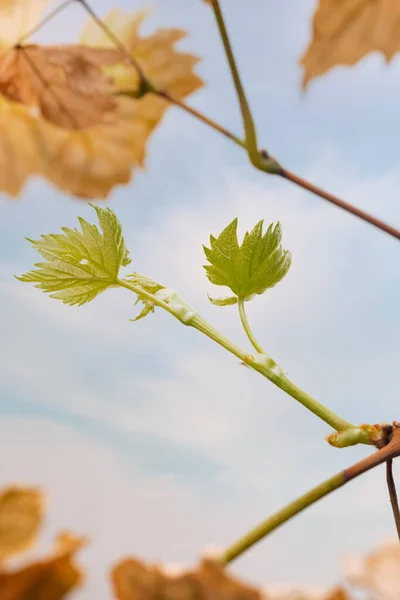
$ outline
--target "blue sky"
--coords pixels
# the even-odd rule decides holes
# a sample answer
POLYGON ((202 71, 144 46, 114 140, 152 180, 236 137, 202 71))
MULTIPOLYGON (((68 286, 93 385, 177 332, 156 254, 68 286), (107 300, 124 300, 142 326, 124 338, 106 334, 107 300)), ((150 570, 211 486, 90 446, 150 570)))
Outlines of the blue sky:
MULTIPOLYGON (((109 598, 103 570, 125 552, 168 563, 193 563, 208 544, 224 547, 281 505, 366 454, 367 448, 335 450, 322 441, 330 429, 277 389, 209 341, 160 312, 134 324, 127 320, 134 315, 133 298, 127 291, 111 290, 83 308, 68 308, 12 277, 30 268, 37 257, 24 239, 75 225, 78 214, 93 221, 95 212, 83 202, 66 197, 42 181, 31 181, 17 202, 1 197, 0 325, 4 350, 0 368, 1 485, 13 481, 42 484, 51 497, 42 548, 58 529, 68 528, 91 535, 92 545, 82 554, 90 576, 87 588, 76 598, 109 598)), ((238 215, 242 233, 260 219, 282 222, 284 245, 293 253, 293 266, 285 281, 249 306, 249 316, 259 339, 295 382, 343 416, 356 423, 398 419, 399 310, 400 287, 398 242, 288 183, 254 172, 242 151, 175 108, 171 109, 150 143, 146 171, 136 174, 130 186, 118 188, 107 203, 120 217, 135 269, 179 291, 212 323, 243 346, 247 345, 234 308, 219 309, 208 304, 207 294, 221 294, 205 281, 201 245, 238 215)), ((353 69, 337 68, 301 93, 298 60, 308 41, 314 1, 276 3, 254 0, 246 13, 240 0, 222 3, 263 145, 287 167, 399 227, 400 223, 398 121, 399 59, 386 67, 381 56, 370 56, 353 69)), ((280 529, 231 567, 256 583, 283 582, 328 586, 339 577, 342 556, 363 552, 395 534, 382 470, 374 471, 280 529)), ((197 69, 208 85, 189 102, 235 132, 241 131, 239 112, 210 9, 199 0, 156 0, 143 32, 162 26, 181 26, 191 33, 181 46, 204 58, 197 69)), ((86 18, 75 6, 48 26, 40 37, 45 42, 70 42, 86 18)), ((97 9, 103 16, 114 3, 97 0, 97 9)), ((127 0, 117 5, 130 11, 143 5, 127 0)))

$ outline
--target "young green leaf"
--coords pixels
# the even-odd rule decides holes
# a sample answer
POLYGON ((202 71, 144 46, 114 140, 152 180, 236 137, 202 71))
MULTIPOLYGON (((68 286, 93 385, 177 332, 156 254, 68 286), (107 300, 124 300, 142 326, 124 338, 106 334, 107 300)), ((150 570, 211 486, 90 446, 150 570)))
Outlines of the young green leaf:
MULTIPOLYGON (((245 300, 249 300, 256 294, 261 294, 278 283, 286 275, 291 263, 291 255, 289 251, 282 249, 281 242, 282 235, 280 223, 271 224, 263 235, 263 220, 259 221, 250 233, 246 232, 241 246, 239 245, 237 235, 237 227, 238 221, 236 217, 221 233, 218 238, 210 236, 210 248, 203 246, 205 254, 210 264, 204 266, 208 278, 212 284, 229 287, 236 297, 245 300)), ((210 300, 215 304, 222 306, 235 303, 234 298, 230 297, 225 299, 210 300)))
POLYGON ((104 209, 91 205, 96 211, 101 231, 94 225, 87 222, 83 218, 79 218, 81 230, 62 227, 62 234, 54 234, 42 235, 40 240, 35 241, 27 238, 33 246, 46 261, 35 264, 36 268, 16 278, 21 281, 36 283, 36 287, 69 305, 81 305, 90 301, 108 288, 116 284, 120 267, 128 265, 131 261, 128 250, 125 245, 121 226, 114 212, 109 209, 104 209))

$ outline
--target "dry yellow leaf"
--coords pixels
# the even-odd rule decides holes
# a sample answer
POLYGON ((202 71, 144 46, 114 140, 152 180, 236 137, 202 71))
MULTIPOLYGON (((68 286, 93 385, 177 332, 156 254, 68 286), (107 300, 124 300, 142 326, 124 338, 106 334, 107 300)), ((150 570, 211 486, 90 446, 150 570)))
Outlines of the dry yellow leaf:
POLYGON ((37 533, 42 521, 44 509, 44 499, 42 494, 39 489, 11 486, 0 492, 0 563, 10 557, 23 551, 31 545, 35 540, 37 533))
POLYGON ((129 182, 132 168, 143 164, 146 143, 149 135, 159 119, 157 103, 138 104, 127 98, 119 98, 116 111, 108 116, 101 125, 83 130, 70 131, 61 129, 42 122, 39 128, 41 137, 40 148, 42 154, 45 176, 59 188, 80 197, 93 198, 106 197, 115 185, 129 182))
POLYGON ((397 541, 392 544, 385 544, 365 558, 355 559, 348 559, 345 564, 348 579, 351 583, 364 589, 381 600, 399 600, 400 596, 400 546, 397 541))
POLYGON ((328 594, 324 600, 351 600, 350 596, 349 595, 345 589, 341 587, 339 587, 334 590, 328 594))
MULTIPOLYGON (((112 82, 112 68, 125 69, 124 82, 132 92, 138 89, 140 81, 134 68, 126 66, 129 58, 115 48, 96 23, 92 20, 83 32, 80 46, 50 47, 27 46, 0 54, 0 133, 2 141, 0 148, 0 190, 14 196, 20 192, 27 178, 33 175, 45 177, 60 189, 82 198, 105 198, 115 185, 129 182, 133 169, 144 166, 147 139, 158 124, 169 105, 163 98, 150 94, 137 98, 112 95, 118 91, 118 77, 112 82)), ((131 14, 115 10, 104 20, 140 64, 147 76, 159 86, 181 99, 202 86, 202 80, 192 71, 199 58, 175 50, 173 45, 185 35, 183 31, 174 29, 163 29, 146 38, 139 37, 138 28, 146 13, 131 14)))
POLYGON ((0 5, 0 49, 6 49, 14 45, 19 41, 20 37, 29 32, 38 22, 43 12, 53 0, 1 0, 0 5))
POLYGON ((54 554, 46 560, 36 562, 24 568, 14 571, 0 571, 0 600, 60 600, 68 595, 70 591, 82 583, 83 575, 74 562, 74 555, 84 545, 84 540, 70 534, 62 534, 57 541, 54 554))
POLYGON ((37 108, 43 116, 56 125, 70 129, 78 129, 88 127, 102 122, 104 114, 115 108, 116 104, 110 93, 110 83, 102 71, 103 67, 121 62, 121 53, 114 49, 89 48, 80 45, 72 46, 46 46, 28 45, 11 49, 0 55, 0 93, 4 98, 37 108))
POLYGON ((375 51, 382 52, 388 62, 400 49, 399 25, 400 21, 400 2, 393 0, 320 0, 313 18, 313 31, 312 40, 301 61, 303 68, 303 88, 307 85, 310 80, 323 74, 333 67, 339 65, 352 65, 356 63, 368 54, 375 51))
MULTIPOLYGON (((130 15, 119 9, 113 9, 103 21, 110 29, 118 34, 118 38, 130 53, 147 77, 157 88, 166 90, 175 97, 182 98, 202 87, 203 81, 194 73, 193 69, 199 61, 199 58, 191 54, 176 51, 174 45, 186 36, 186 32, 179 29, 160 29, 148 37, 141 37, 138 32, 140 26, 149 11, 143 11, 130 15)), ((94 21, 90 21, 84 30, 79 43, 92 47, 114 48, 113 44, 103 31, 94 21)), ((126 75, 123 83, 133 91, 139 88, 140 80, 136 71, 132 66, 125 66, 126 75)), ((167 103, 163 101, 161 105, 167 108, 167 103)), ((110 69, 108 73, 113 74, 110 69)))
POLYGON ((261 592, 255 588, 246 585, 234 578, 219 565, 209 560, 203 560, 198 569, 176 576, 167 576, 159 566, 147 566, 142 562, 136 559, 126 559, 117 564, 113 570, 112 575, 115 595, 120 600, 261 600, 262 596, 261 592))
POLYGON ((308 585, 304 586, 296 586, 281 584, 275 585, 271 584, 264 587, 264 600, 352 600, 344 589, 340 587, 328 592, 318 587, 308 585))
MULTIPOLYGON (((149 9, 143 9, 134 13, 127 13, 120 9, 114 7, 103 21, 109 29, 117 34, 119 40, 127 50, 133 51, 139 37, 139 29, 143 21, 150 11, 149 9)), ((82 32, 80 38, 80 43, 87 46, 115 49, 115 43, 100 26, 91 19, 87 23, 82 32)))

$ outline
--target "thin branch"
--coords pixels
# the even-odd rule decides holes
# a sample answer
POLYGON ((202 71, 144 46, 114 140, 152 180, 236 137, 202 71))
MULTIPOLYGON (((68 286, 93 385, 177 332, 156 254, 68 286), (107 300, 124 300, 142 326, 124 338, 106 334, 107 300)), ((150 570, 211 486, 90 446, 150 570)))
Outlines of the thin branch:
POLYGON ((65 9, 66 9, 68 5, 72 4, 75 0, 66 0, 57 7, 50 12, 42 19, 31 29, 24 33, 19 39, 15 45, 19 46, 35 33, 39 31, 42 27, 52 20, 56 15, 60 13, 65 9))
POLYGON ((248 154, 251 161, 255 166, 259 166, 261 157, 258 149, 256 129, 252 114, 241 79, 234 55, 228 32, 225 23, 221 8, 218 0, 211 0, 211 3, 217 23, 220 35, 228 62, 234 84, 240 107, 243 121, 246 141, 248 154))
POLYGON ((134 58, 125 45, 111 29, 104 23, 86 0, 74 0, 77 2, 83 6, 83 7, 93 20, 106 35, 114 44, 119 51, 128 59, 131 66, 133 66, 143 83, 150 85, 150 83, 140 65, 134 58))
POLYGON ((257 352, 266 355, 266 353, 255 337, 251 329, 250 325, 248 321, 246 312, 243 298, 238 298, 238 306, 240 318, 242 325, 249 340, 257 352))
POLYGON ((197 312, 187 324, 195 328, 221 346, 237 357, 245 364, 265 377, 275 385, 296 400, 306 408, 337 431, 343 431, 350 429, 355 431, 359 443, 370 443, 369 437, 368 433, 361 430, 354 425, 338 415, 315 399, 308 394, 288 378, 281 367, 272 359, 266 355, 262 356, 249 354, 240 348, 198 314, 197 312))
POLYGON ((400 512, 397 495, 395 482, 394 480, 392 466, 393 462, 392 458, 386 461, 386 473, 387 485, 391 504, 395 522, 398 536, 400 541, 400 512))
POLYGON ((400 230, 397 229, 385 223, 381 220, 364 211, 361 210, 351 205, 334 195, 318 187, 287 170, 282 168, 282 169, 279 175, 285 179, 299 186, 324 199, 354 215, 387 233, 397 239, 400 239, 400 230))
MULTIPOLYGON (((143 70, 119 38, 99 17, 91 7, 87 0, 74 0, 80 3, 109 38, 127 59, 138 74, 142 82, 150 92, 163 98, 188 113, 195 118, 226 137, 245 150, 250 155, 250 145, 245 141, 200 112, 175 97, 168 91, 159 89, 146 75, 143 70)), ((266 168, 262 170, 270 174, 276 174, 300 187, 305 189, 341 208, 394 237, 400 240, 400 231, 368 213, 360 210, 346 202, 281 167, 272 158, 270 170, 268 166, 270 157, 265 151, 261 151, 260 155, 266 168)), ((212 0, 213 6, 219 6, 217 0, 212 0)))
POLYGON ((163 98, 170 103, 178 107, 205 124, 211 128, 217 131, 238 145, 247 150, 247 146, 245 142, 235 135, 217 123, 213 121, 195 109, 184 103, 166 90, 158 89, 156 85, 151 81, 148 78, 139 64, 125 45, 116 35, 98 16, 86 0, 71 0, 79 2, 117 48, 125 57, 138 74, 142 83, 148 91, 163 98))
POLYGON ((223 565, 230 563, 273 531, 316 502, 357 477, 383 463, 389 461, 400 455, 400 429, 396 427, 388 445, 379 450, 375 453, 329 479, 309 491, 271 516, 232 545, 222 554, 219 560, 223 565))
POLYGON ((172 104, 178 107, 205 124, 209 127, 223 135, 248 152, 248 148, 246 142, 225 128, 208 117, 185 103, 181 100, 175 97, 167 91, 163 90, 153 91, 154 93, 170 102, 172 104))

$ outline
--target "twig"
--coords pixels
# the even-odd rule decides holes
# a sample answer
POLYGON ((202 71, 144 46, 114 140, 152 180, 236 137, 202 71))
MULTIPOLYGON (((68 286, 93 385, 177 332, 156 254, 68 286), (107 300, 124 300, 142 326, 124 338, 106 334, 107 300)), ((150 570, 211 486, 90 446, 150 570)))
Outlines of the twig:
POLYGON ((72 4, 76 0, 66 0, 57 7, 50 12, 42 19, 31 29, 24 33, 19 39, 15 45, 19 46, 26 40, 39 30, 45 25, 52 20, 58 14, 64 10, 68 5, 72 4))
POLYGON ((393 460, 389 459, 386 463, 386 473, 387 485, 391 504, 395 522, 398 536, 400 541, 400 512, 397 495, 395 482, 394 480, 392 466, 393 460))
POLYGON ((225 565, 231 562, 242 554, 248 549, 256 544, 273 531, 322 498, 364 473, 387 461, 391 462, 393 458, 400 456, 400 429, 395 426, 390 443, 373 454, 325 481, 271 516, 232 545, 223 553, 219 559, 220 562, 225 565))
POLYGON ((246 142, 225 128, 208 117, 185 103, 166 90, 153 91, 153 92, 192 116, 214 130, 220 133, 248 152, 248 150, 246 142))
POLYGON ((357 208, 351 205, 332 194, 318 187, 287 170, 283 168, 279 174, 279 175, 285 179, 301 187, 341 208, 389 234, 397 239, 400 239, 400 231, 368 213, 357 208))
POLYGON ((244 126, 246 144, 249 158, 253 165, 257 167, 260 165, 261 156, 258 149, 256 129, 251 111, 241 79, 232 48, 220 5, 218 0, 211 0, 211 3, 217 23, 220 35, 224 48, 226 56, 239 102, 244 126))
POLYGON ((86 0, 74 0, 77 2, 83 6, 83 7, 93 20, 102 30, 106 35, 114 44, 117 48, 125 57, 129 59, 129 63, 133 66, 143 83, 150 84, 150 83, 142 69, 140 65, 134 58, 125 45, 111 29, 104 23, 86 0))

